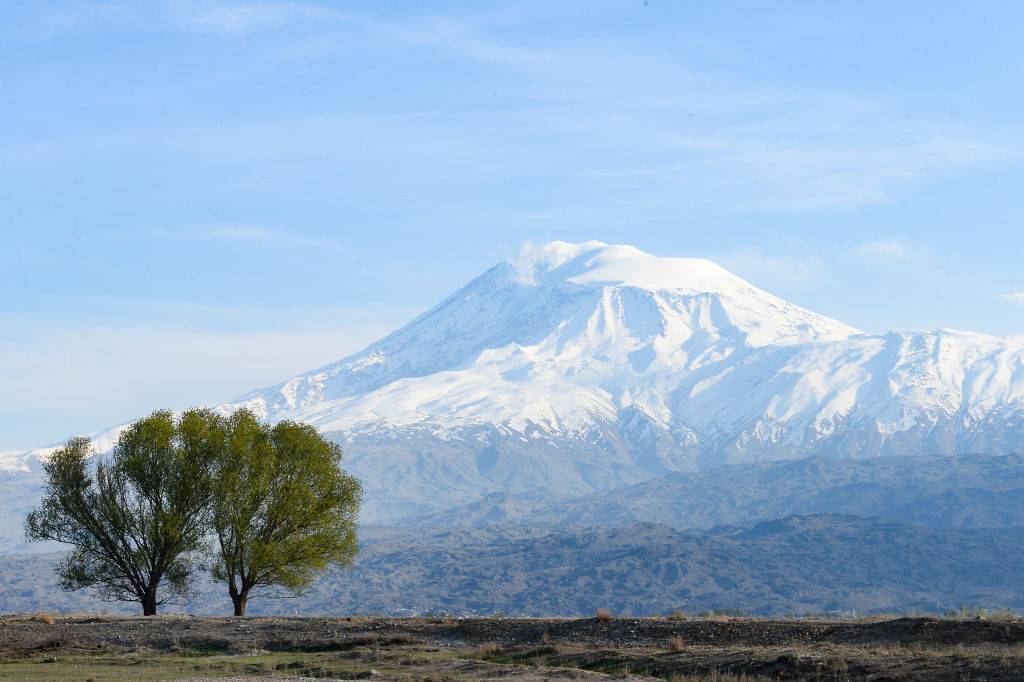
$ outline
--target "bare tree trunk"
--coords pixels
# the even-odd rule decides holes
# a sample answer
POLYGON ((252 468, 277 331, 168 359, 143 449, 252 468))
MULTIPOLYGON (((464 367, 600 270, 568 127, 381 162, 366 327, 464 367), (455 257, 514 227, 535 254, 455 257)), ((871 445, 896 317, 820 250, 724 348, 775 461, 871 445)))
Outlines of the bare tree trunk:
POLYGON ((243 583, 241 589, 237 588, 233 577, 229 583, 229 592, 234 608, 234 615, 240 617, 245 615, 249 590, 250 588, 243 583))
POLYGON ((146 593, 141 600, 144 616, 152 616, 156 615, 157 611, 156 594, 146 593))
POLYGON ((234 609, 234 615, 240 617, 245 616, 245 614, 247 603, 247 593, 241 593, 232 598, 234 609))

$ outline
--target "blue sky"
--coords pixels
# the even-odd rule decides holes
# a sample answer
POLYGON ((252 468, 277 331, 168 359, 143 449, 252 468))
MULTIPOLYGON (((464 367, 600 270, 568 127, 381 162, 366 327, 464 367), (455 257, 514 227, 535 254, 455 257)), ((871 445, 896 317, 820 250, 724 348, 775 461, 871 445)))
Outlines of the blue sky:
POLYGON ((343 356, 406 321, 527 241, 598 239, 630 243, 658 255, 710 257, 765 289, 869 331, 951 327, 1004 335, 1024 333, 1024 52, 1018 39, 1024 8, 1020 3, 686 3, 661 0, 562 2, 238 2, 211 0, 40 2, 6 7, 0 22, 0 383, 0 450, 41 445, 117 423, 154 409, 222 400, 343 356))

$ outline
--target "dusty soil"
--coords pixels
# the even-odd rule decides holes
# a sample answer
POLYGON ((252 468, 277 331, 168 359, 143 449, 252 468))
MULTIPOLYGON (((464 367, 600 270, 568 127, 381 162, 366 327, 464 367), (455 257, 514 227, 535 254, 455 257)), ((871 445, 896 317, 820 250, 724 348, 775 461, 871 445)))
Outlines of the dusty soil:
POLYGON ((720 679, 925 680, 1008 680, 1024 678, 1024 621, 1017 619, 947 619, 916 617, 850 621, 726 618, 661 619, 655 618, 570 619, 454 618, 218 618, 179 616, 137 617, 0 616, 0 678, 39 679, 216 679, 376 678, 381 679, 720 679), (118 668, 135 666, 131 676, 118 677, 118 668))

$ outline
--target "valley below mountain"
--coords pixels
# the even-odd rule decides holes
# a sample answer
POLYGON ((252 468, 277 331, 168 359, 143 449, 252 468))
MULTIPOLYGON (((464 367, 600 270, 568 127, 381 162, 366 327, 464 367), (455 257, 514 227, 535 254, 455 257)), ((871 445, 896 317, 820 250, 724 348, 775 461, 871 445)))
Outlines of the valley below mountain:
MULTIPOLYGON (((682 531, 658 524, 640 523, 623 526, 564 527, 559 524, 494 525, 487 528, 419 531, 389 528, 364 528, 360 555, 351 571, 329 573, 301 597, 284 599, 256 598, 249 604, 253 614, 295 614, 480 615, 495 614, 589 616, 599 608, 630 615, 666 614, 677 609, 692 613, 716 609, 760 615, 926 611, 941 614, 961 606, 1024 609, 1024 529, 934 529, 879 519, 837 515, 791 516, 745 528, 722 527, 704 531, 682 531)), ((0 612, 132 609, 102 604, 81 593, 63 593, 56 587, 52 569, 60 554, 0 556, 0 612)), ((224 614, 231 607, 223 585, 204 584, 197 598, 179 608, 199 614, 224 614)))

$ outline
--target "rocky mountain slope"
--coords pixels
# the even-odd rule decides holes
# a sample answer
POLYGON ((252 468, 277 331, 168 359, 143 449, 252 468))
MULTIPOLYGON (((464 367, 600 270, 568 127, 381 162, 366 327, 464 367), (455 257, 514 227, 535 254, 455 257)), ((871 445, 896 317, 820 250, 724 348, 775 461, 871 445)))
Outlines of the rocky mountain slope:
POLYGON ((678 529, 707 528, 724 525, 744 526, 794 514, 810 515, 823 513, 879 517, 936 528, 1003 528, 1024 527, 1024 455, 989 456, 965 455, 954 457, 884 457, 842 460, 814 457, 801 460, 724 466, 704 471, 665 474, 636 484, 574 498, 556 499, 540 495, 495 493, 453 509, 400 519, 396 524, 409 528, 477 528, 496 525, 544 523, 556 528, 570 525, 605 526, 642 522, 666 524, 678 529))

